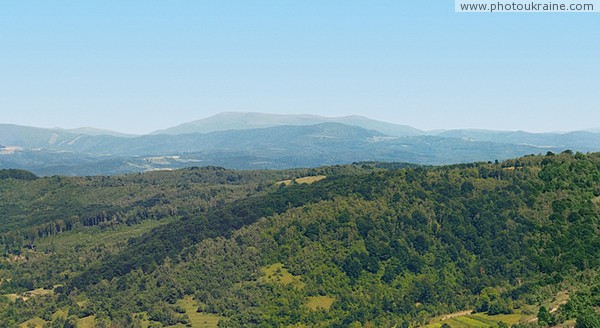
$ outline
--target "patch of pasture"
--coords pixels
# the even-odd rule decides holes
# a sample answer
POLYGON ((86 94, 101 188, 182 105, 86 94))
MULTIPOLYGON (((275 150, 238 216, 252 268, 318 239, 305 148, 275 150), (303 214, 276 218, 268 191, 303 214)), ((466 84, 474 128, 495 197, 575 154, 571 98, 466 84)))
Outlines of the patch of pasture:
POLYGON ((335 298, 328 296, 311 296, 307 298, 307 303, 306 301, 305 306, 314 311, 320 309, 329 310, 335 300, 335 298))
POLYGON ((299 178, 280 181, 276 182, 277 185, 282 184, 286 185, 286 186, 290 185, 294 182, 300 184, 311 184, 318 181, 322 180, 326 178, 326 176, 322 175, 319 175, 315 176, 310 176, 299 178))
POLYGON ((199 306, 198 302, 195 301, 192 296, 188 295, 183 298, 176 303, 183 308, 188 316, 192 327, 207 328, 216 328, 220 320, 224 318, 224 317, 218 315, 206 313, 202 313, 196 312, 199 306))
POLYGON ((94 328, 96 327, 96 323, 95 316, 94 315, 86 317, 77 320, 77 328, 94 328))
POLYGON ((288 270, 282 263, 276 263, 271 265, 261 268, 263 275, 259 279, 259 283, 273 283, 285 285, 291 284, 293 286, 298 289, 304 289, 305 283, 301 281, 301 277, 292 275, 288 270))
POLYGON ((52 319, 55 320, 61 318, 65 320, 67 319, 68 315, 68 311, 65 309, 59 309, 52 315, 52 319))
POLYGON ((37 328, 42 328, 46 322, 47 321, 45 321, 39 317, 35 317, 20 324, 19 326, 22 328, 27 328, 31 326, 32 325, 37 328))
POLYGON ((8 294, 3 295, 9 299, 7 300, 14 302, 17 298, 21 298, 25 301, 33 297, 41 295, 49 295, 54 294, 53 290, 49 290, 41 288, 40 288, 32 290, 17 294, 16 293, 8 294))

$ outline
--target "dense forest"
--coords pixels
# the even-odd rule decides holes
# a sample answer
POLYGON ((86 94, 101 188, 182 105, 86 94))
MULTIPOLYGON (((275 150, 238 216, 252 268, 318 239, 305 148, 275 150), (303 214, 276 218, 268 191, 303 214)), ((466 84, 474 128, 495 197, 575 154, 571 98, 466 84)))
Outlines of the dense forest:
MULTIPOLYGON (((444 314, 463 311, 483 313, 489 318, 518 315, 525 319, 511 323, 516 327, 570 325, 581 327, 600 327, 597 310, 600 305, 600 155, 567 152, 489 163, 478 163, 436 167, 417 167, 372 163, 283 171, 235 171, 211 167, 107 177, 36 177, 24 171, 0 171, 0 245, 4 250, 0 265, 0 326, 76 327, 85 321, 99 327, 198 326, 197 318, 212 319, 220 327, 410 327, 426 325, 444 314), (550 307, 557 295, 563 297, 550 307)), ((498 318, 498 326, 508 325, 498 318)))

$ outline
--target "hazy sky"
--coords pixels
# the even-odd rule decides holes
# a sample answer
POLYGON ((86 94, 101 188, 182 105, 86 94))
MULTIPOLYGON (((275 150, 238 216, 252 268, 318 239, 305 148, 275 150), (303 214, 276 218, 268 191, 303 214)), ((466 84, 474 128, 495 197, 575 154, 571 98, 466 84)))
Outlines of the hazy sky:
POLYGON ((306 113, 333 116, 356 114, 424 129, 475 128, 538 131, 573 130, 600 126, 600 13, 560 14, 455 14, 453 0, 299 1, 272 0, 114 1, 2 1, 0 5, 0 122, 45 127, 66 127, 94 126, 126 132, 143 133, 212 115, 224 111, 255 111, 273 113, 306 113))

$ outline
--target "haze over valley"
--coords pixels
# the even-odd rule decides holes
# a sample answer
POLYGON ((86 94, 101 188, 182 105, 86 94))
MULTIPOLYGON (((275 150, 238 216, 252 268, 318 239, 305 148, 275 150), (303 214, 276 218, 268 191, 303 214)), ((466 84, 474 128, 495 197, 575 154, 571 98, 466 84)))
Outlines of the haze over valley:
POLYGON ((566 150, 588 152, 600 150, 600 133, 578 131, 563 133, 529 133, 521 131, 455 130, 427 132, 408 126, 373 120, 362 116, 332 117, 234 112, 227 112, 203 119, 156 131, 147 135, 138 136, 91 128, 69 130, 61 129, 46 129, 5 124, 0 125, 0 168, 17 168, 29 170, 40 175, 109 175, 153 170, 212 165, 235 169, 280 169, 302 167, 311 167, 369 161, 401 162, 425 165, 434 165, 501 160, 531 154, 559 153, 566 150))

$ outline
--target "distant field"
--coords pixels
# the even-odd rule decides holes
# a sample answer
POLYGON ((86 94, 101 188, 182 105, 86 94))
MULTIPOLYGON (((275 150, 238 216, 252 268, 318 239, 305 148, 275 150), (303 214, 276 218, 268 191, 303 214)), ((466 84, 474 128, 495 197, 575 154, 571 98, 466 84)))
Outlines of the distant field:
POLYGON ((58 309, 52 316, 53 320, 55 320, 59 318, 67 319, 68 315, 68 311, 65 309, 58 309))
MULTIPOLYGON (((318 175, 316 176, 309 176, 300 178, 296 178, 294 181, 299 184, 309 184, 322 180, 326 178, 326 176, 322 175, 318 175)), ((286 185, 286 186, 291 184, 293 180, 291 179, 289 180, 285 180, 277 182, 276 184, 282 184, 286 185)))
MULTIPOLYGON (((451 328, 471 328, 497 326, 498 322, 504 322, 509 326, 522 322, 532 322, 537 320, 536 314, 523 314, 526 313, 537 313, 538 306, 525 306, 511 314, 489 315, 483 313, 479 313, 471 314, 471 311, 464 311, 443 315, 432 319, 430 324, 422 326, 428 328, 440 328, 445 323, 449 324, 451 328)), ((566 303, 569 298, 569 292, 565 291, 560 291, 553 298, 548 300, 543 304, 551 313, 556 311, 560 305, 566 303)), ((570 321, 556 327, 563 327, 572 326, 570 321)))
POLYGON ((335 298, 327 296, 312 296, 307 298, 307 303, 305 304, 309 309, 314 310, 320 309, 329 310, 331 306, 335 300, 335 298))
POLYGON ((48 290, 40 288, 37 289, 18 294, 7 294, 5 295, 9 300, 14 302, 17 298, 21 298, 26 301, 27 300, 32 297, 39 295, 53 294, 54 293, 52 290, 48 290))
POLYGON ((94 328, 96 323, 95 318, 95 316, 87 316, 89 317, 82 318, 78 320, 77 324, 77 328, 94 328))
POLYGON ((279 283, 284 285, 291 284, 296 288, 301 289, 305 287, 305 283, 301 281, 301 277, 292 275, 283 265, 282 263, 276 263, 269 266, 263 268, 260 270, 264 273, 263 277, 259 278, 259 282, 266 283, 279 283))
POLYGON ((510 326, 523 320, 527 317, 521 314, 497 315, 491 316, 481 313, 471 314, 463 315, 436 322, 423 327, 432 328, 439 328, 445 323, 449 324, 451 328, 475 328, 479 327, 486 328, 492 326, 496 327, 499 322, 505 322, 510 326))
POLYGON ((9 301, 13 302, 20 296, 17 294, 7 294, 3 296, 6 296, 9 301))
POLYGON ((19 326, 22 328, 27 328, 28 326, 28 325, 32 324, 37 328, 41 328, 46 322, 42 319, 38 317, 26 321, 19 326))
POLYGON ((139 236, 151 230, 156 227, 172 222, 175 218, 166 218, 161 220, 146 220, 140 223, 129 226, 124 224, 113 227, 107 229, 103 229, 99 227, 89 227, 85 229, 63 233, 51 238, 42 238, 37 241, 37 251, 42 252, 48 249, 52 249, 56 252, 70 251, 77 247, 102 244, 113 248, 116 244, 125 243, 130 238, 139 236))
POLYGON ((440 328, 445 323, 449 324, 451 328, 465 328, 488 327, 492 326, 496 327, 499 322, 507 323, 510 326, 517 323, 531 320, 535 316, 531 315, 526 315, 519 312, 511 314, 489 315, 485 313, 470 313, 473 311, 469 310, 444 315, 432 319, 430 324, 423 326, 429 328, 440 328))
MULTIPOLYGON (((177 304, 186 310, 186 314, 187 314, 190 320, 191 325, 195 328, 216 328, 219 321, 224 318, 217 315, 197 312, 198 307, 198 303, 193 300, 192 296, 187 296, 182 300, 178 300, 177 304)), ((184 327, 183 325, 173 326, 174 327, 184 327)))
MULTIPOLYGON (((218 326, 218 322, 224 318, 224 317, 212 314, 200 313, 197 312, 199 305, 192 297, 188 295, 181 299, 177 301, 177 305, 182 307, 186 312, 190 321, 191 327, 196 328, 215 328, 218 326)), ((134 313, 135 317, 141 319, 141 328, 148 328, 150 324, 156 322, 148 320, 147 313, 143 312, 144 313, 134 313)), ((174 328, 183 328, 187 326, 180 324, 175 325, 167 327, 174 328)))

